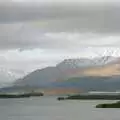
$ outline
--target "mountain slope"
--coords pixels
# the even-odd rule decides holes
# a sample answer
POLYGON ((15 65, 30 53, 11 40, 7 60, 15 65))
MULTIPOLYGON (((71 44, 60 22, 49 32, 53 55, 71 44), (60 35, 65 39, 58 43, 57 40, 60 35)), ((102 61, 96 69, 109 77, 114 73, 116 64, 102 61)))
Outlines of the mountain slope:
POLYGON ((120 75, 120 64, 113 64, 111 65, 103 66, 101 67, 88 69, 84 71, 83 72, 84 75, 89 76, 115 76, 120 75))
POLYGON ((82 91, 90 91, 95 90, 100 91, 104 90, 102 91, 108 91, 119 90, 120 88, 120 77, 116 76, 112 77, 104 76, 106 77, 89 76, 86 76, 82 77, 70 78, 64 81, 59 81, 52 83, 51 84, 51 88, 73 88, 80 89, 82 91))
POLYGON ((15 82, 17 83, 14 84, 19 85, 20 85, 27 86, 25 85, 32 86, 42 86, 49 83, 50 82, 56 81, 61 75, 60 71, 55 67, 49 67, 39 70, 37 70, 29 74, 22 79, 15 82))

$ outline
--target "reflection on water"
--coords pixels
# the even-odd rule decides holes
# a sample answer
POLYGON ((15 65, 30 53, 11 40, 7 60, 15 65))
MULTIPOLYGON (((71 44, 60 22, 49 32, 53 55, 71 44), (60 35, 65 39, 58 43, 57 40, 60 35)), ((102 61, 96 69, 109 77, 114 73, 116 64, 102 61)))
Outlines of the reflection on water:
MULTIPOLYGON (((7 100, 1 99, 0 102, 0 120, 120 120, 120 110, 118 109, 99 109, 95 108, 95 105, 99 103, 107 103, 108 101, 61 101, 57 101, 55 97, 42 97, 38 98, 33 98, 15 99, 5 99, 7 100)), ((115 101, 110 101, 108 102, 113 102, 115 101)))

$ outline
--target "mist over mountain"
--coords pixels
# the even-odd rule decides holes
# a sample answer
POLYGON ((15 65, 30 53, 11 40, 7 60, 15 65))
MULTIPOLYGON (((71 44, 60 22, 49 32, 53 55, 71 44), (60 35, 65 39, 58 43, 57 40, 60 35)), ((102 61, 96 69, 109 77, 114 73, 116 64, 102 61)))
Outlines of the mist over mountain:
POLYGON ((0 68, 0 87, 3 87, 12 85, 12 82, 16 80, 17 78, 13 72, 11 70, 0 68))

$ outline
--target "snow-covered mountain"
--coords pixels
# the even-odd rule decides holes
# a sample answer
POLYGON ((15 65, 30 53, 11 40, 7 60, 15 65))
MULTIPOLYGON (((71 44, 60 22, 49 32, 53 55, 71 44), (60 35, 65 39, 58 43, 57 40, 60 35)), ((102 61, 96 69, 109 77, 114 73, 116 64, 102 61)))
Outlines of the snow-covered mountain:
POLYGON ((15 84, 20 85, 41 86, 47 84, 51 82, 62 80, 64 80, 73 77, 90 76, 105 76, 120 75, 120 72, 118 68, 120 68, 120 64, 117 66, 115 65, 119 63, 119 58, 114 57, 110 56, 106 56, 104 57, 89 59, 85 58, 75 59, 67 59, 58 64, 54 67, 48 67, 43 69, 37 70, 29 74, 22 79, 18 80, 15 84))

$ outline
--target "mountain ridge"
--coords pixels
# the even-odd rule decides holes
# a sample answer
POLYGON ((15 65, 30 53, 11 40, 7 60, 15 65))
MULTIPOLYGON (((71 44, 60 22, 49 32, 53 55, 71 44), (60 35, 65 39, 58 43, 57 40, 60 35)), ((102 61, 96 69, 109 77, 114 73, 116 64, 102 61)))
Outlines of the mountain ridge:
POLYGON ((48 83, 51 82, 59 81, 65 79, 73 77, 90 76, 107 76, 120 75, 120 70, 119 72, 120 66, 119 59, 120 59, 119 57, 105 56, 103 57, 99 57, 91 59, 84 58, 78 59, 66 59, 62 61, 62 62, 58 64, 54 67, 49 67, 37 70, 29 74, 22 79, 18 81, 15 82, 16 85, 16 82, 19 86, 22 82, 23 85, 35 85, 35 83, 37 83, 36 85, 40 84, 43 85, 48 83), (105 72, 103 75, 102 71, 105 72), (109 70, 110 69, 112 70, 109 70))

